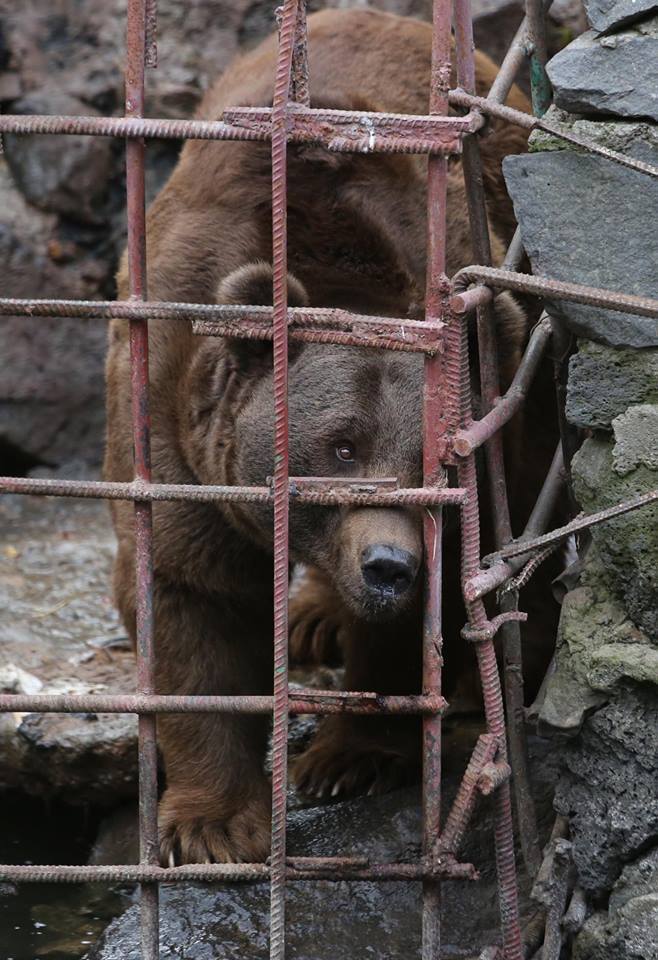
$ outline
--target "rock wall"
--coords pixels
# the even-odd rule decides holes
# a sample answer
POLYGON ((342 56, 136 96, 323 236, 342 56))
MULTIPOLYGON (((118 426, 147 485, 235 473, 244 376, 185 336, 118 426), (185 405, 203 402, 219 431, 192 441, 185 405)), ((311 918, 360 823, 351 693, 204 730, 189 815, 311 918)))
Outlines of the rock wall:
MULTIPOLYGON (((556 797, 557 810, 569 816, 579 882, 588 897, 590 915, 575 942, 573 956, 579 960, 647 958, 658 956, 656 941, 658 818, 658 510, 649 507, 593 529, 581 584, 564 598, 556 664, 539 717, 541 731, 564 739, 562 770, 556 797)), ((529 257, 536 274, 655 297, 658 190, 653 179, 570 147, 555 138, 536 134, 527 157, 508 158, 504 168, 529 257)), ((658 486, 658 322, 650 319, 556 301, 547 305, 549 312, 578 336, 578 352, 570 359, 567 417, 586 437, 572 464, 574 492, 582 508, 590 513, 658 486)), ((564 49, 547 65, 557 104, 549 111, 551 119, 588 139, 658 165, 656 78, 658 25, 655 2, 585 0, 591 29, 564 49)))
MULTIPOLYGON (((114 269, 125 238, 123 142, 82 137, 6 136, 4 159, 0 156, 0 266, 2 297, 112 298, 114 269)), ((0 319, 0 454, 2 473, 59 472, 68 475, 88 475, 100 462, 103 440, 103 363, 106 325, 98 320, 0 319)), ((0 108, 4 113, 89 114, 119 115, 122 111, 125 0, 58 0, 54 5, 38 0, 0 0, 0 108)), ((189 116, 212 81, 239 51, 254 45, 274 28, 271 0, 159 0, 157 69, 148 72, 146 114, 170 118, 189 116)), ((521 0, 474 0, 476 43, 499 61, 523 17, 521 0)), ((147 190, 151 198, 164 182, 176 160, 179 144, 150 142, 147 153, 147 190)), ((559 0, 551 34, 555 50, 579 27, 579 0, 559 0)), ((374 7, 425 19, 431 18, 431 0, 373 0, 374 7)), ((361 0, 311 0, 309 7, 361 5, 361 0)))

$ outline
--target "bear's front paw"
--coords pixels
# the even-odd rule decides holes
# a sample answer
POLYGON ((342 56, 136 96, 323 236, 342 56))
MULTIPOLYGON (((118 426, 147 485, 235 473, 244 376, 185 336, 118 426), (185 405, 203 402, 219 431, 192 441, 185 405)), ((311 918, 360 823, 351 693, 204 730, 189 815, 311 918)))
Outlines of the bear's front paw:
POLYGON ((360 793, 379 794, 416 781, 420 773, 419 751, 417 747, 418 737, 370 735, 352 727, 344 718, 333 718, 325 722, 307 750, 294 763, 294 778, 298 791, 308 797, 323 799, 347 796, 360 793))
POLYGON ((159 825, 160 859, 163 866, 172 866, 187 863, 223 863, 262 862, 268 857, 270 848, 271 811, 269 790, 265 789, 256 797, 238 803, 233 799, 229 802, 223 797, 216 798, 180 787, 172 786, 165 791, 159 806, 159 825))
POLYGON ((340 636, 342 626, 337 600, 315 582, 307 585, 303 583, 298 590, 291 598, 289 604, 289 651, 290 659, 293 664, 313 664, 334 665, 340 663, 342 659, 340 636))

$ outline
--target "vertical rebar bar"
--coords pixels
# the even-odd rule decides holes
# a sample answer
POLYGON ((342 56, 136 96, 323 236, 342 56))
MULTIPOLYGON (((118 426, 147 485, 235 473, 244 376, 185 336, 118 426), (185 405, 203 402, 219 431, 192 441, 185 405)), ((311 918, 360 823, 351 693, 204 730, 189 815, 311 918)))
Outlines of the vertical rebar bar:
POLYGON ((273 348, 275 425, 274 454, 274 679, 272 793, 271 889, 270 904, 270 960, 285 960, 285 898, 288 702, 288 664, 289 492, 288 377, 287 280, 287 109, 290 95, 294 39, 298 15, 297 0, 286 0, 281 20, 272 114, 272 225, 273 273, 273 348))
MULTIPOLYGON (((425 606, 423 630, 423 693, 441 694, 442 648, 441 603, 442 591, 442 509, 432 508, 425 512, 423 529, 425 553, 425 606)), ((427 232, 426 320, 442 320, 446 317, 448 284, 445 274, 447 215, 447 157, 431 155, 428 159, 427 199, 427 232)), ((423 485, 436 486, 445 484, 445 471, 441 461, 446 451, 445 437, 450 427, 450 405, 445 403, 445 372, 443 355, 439 354, 425 361, 423 405, 423 485)), ((430 716, 423 719, 423 855, 428 860, 433 856, 440 830, 441 800, 441 716, 430 716)), ((429 105, 429 114, 444 115, 448 113, 448 94, 451 77, 451 0, 434 0, 429 105)), ((439 880, 423 881, 422 960, 439 960, 441 939, 441 889, 439 880)))
MULTIPOLYGON (((504 662, 504 686, 507 711, 507 732, 522 852, 529 875, 535 877, 541 860, 537 831, 536 814, 530 784, 525 727, 521 634, 518 622, 512 621, 501 626, 504 662)), ((476 137, 467 137, 464 143, 463 165, 474 255, 478 263, 491 265, 491 250, 479 144, 476 137)), ((494 308, 492 302, 477 306, 477 326, 482 409, 483 416, 493 408, 500 392, 500 384, 494 308)), ((512 531, 507 492, 502 436, 499 431, 485 444, 491 509, 496 547, 501 547, 512 539, 512 531)), ((475 93, 472 22, 469 0, 456 0, 457 81, 469 93, 475 93)), ((502 613, 518 610, 518 594, 514 592, 506 595, 501 606, 502 613)))
MULTIPOLYGON (((138 693, 154 694, 153 552, 152 504, 135 502, 136 618, 138 693)), ((131 300, 145 300, 147 295, 145 215, 145 144, 143 139, 126 140, 126 174, 129 291, 131 300)), ((131 390, 135 479, 148 483, 151 479, 148 341, 148 320, 130 320, 131 390)), ((155 715, 147 714, 138 717, 140 863, 151 865, 158 864, 157 793, 157 748, 155 715)), ((134 118, 144 116, 144 84, 146 44, 146 0, 129 0, 127 12, 125 92, 125 116, 134 118)), ((144 882, 140 887, 141 940, 142 960, 157 960, 159 952, 158 884, 144 882)))
POLYGON ((544 0, 526 0, 527 36, 527 47, 530 60, 530 76, 533 113, 539 117, 543 116, 552 102, 552 88, 546 72, 547 52, 545 22, 546 18, 544 0))

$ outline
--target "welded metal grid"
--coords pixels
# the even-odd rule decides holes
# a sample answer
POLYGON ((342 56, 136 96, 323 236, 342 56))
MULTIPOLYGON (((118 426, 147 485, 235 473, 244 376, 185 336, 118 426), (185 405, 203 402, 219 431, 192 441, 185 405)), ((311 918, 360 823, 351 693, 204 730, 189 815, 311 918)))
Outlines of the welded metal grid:
POLYGON ((478 795, 493 793, 502 947, 484 947, 481 957, 521 960, 523 953, 517 894, 510 783, 512 769, 523 855, 529 874, 536 875, 541 856, 525 762, 522 685, 517 582, 566 535, 658 499, 656 491, 545 534, 564 472, 561 444, 522 538, 512 543, 499 431, 522 403, 551 335, 556 340, 562 333, 545 315, 534 331, 511 388, 501 399, 491 303, 494 289, 503 288, 658 318, 658 301, 517 274, 523 253, 518 230, 501 269, 492 268, 477 135, 489 114, 531 129, 536 127, 654 177, 656 168, 577 138, 547 122, 503 106, 521 62, 530 56, 535 114, 547 106, 542 0, 528 0, 528 10, 487 99, 476 97, 470 0, 454 2, 455 54, 458 90, 450 90, 452 0, 434 0, 429 117, 310 109, 304 0, 286 0, 280 14, 279 50, 272 110, 235 107, 217 122, 143 119, 145 67, 156 65, 156 0, 128 0, 125 118, 10 116, 0 117, 0 132, 93 134, 126 137, 129 301, 111 302, 0 299, 0 316, 122 317, 130 322, 135 473, 133 483, 0 478, 0 492, 133 500, 136 537, 138 694, 134 695, 0 695, 0 711, 127 712, 139 714, 140 865, 111 866, 0 866, 0 878, 13 881, 135 881, 141 885, 142 958, 158 958, 158 884, 167 880, 271 880, 271 960, 285 957, 285 891, 287 881, 317 879, 420 880, 423 885, 422 958, 440 960, 441 880, 449 878, 476 879, 475 866, 458 862, 458 850, 478 795), (373 692, 291 691, 287 680, 288 511, 290 503, 424 506, 425 594, 422 695, 382 697, 373 692), (156 696, 154 686, 152 503, 159 500, 271 502, 274 509, 274 687, 272 696, 156 696), (286 151, 289 142, 312 142, 345 152, 410 152, 428 155, 428 259, 425 322, 356 315, 343 310, 288 309, 286 249, 286 151), (148 302, 145 253, 144 137, 264 140, 272 145, 273 257, 274 291, 273 308, 148 302), (286 857, 287 727, 290 713, 416 713, 423 715, 423 848, 420 863, 377 863, 355 858, 286 857), (148 318, 193 322, 196 334, 274 340, 275 463, 272 484, 264 487, 183 486, 151 483, 148 357, 148 318), (289 339, 422 352, 425 356, 423 488, 403 490, 393 481, 289 477, 288 467, 287 376, 289 339), (273 713, 272 844, 269 863, 158 866, 156 714, 188 711, 273 713), (441 546, 443 506, 459 506, 462 532, 462 586, 469 619, 462 636, 475 644, 482 682, 487 727, 475 747, 453 804, 441 828, 441 716, 446 704, 441 695, 441 546), (475 255, 482 265, 461 270, 450 282, 445 274, 447 156, 462 153, 475 255), (486 444, 497 552, 481 562, 475 450, 486 444), (476 309, 483 416, 472 421, 466 316, 476 309), (493 640, 499 629, 503 633, 508 732, 493 640), (501 597, 501 613, 489 620, 481 598, 505 582, 513 587, 501 597), (456 463, 459 487, 448 489, 445 466, 456 463), (466 116, 448 116, 449 106, 466 108, 466 116))

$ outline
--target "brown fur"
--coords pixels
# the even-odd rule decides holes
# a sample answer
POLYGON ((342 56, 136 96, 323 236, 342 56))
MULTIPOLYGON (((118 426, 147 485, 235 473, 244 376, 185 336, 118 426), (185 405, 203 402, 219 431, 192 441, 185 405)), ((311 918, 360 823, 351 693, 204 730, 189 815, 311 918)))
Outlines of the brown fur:
MULTIPOLYGON (((163 694, 262 694, 272 691, 272 603, 271 513, 264 506, 158 503, 154 505, 156 687, 163 694)), ((419 310, 425 286, 425 160, 403 156, 338 156, 310 147, 289 149, 289 261, 292 293, 298 302, 396 316, 419 310)), ((148 295, 155 300, 267 302, 271 256, 270 158, 267 144, 194 141, 186 143, 174 174, 147 213, 148 295)), ((271 351, 261 343, 194 337, 187 323, 154 320, 149 325, 153 480, 171 483, 262 483, 272 470, 271 351)), ((421 360, 412 355, 310 345, 291 350, 290 394, 291 474, 397 475, 405 486, 420 483, 421 360), (339 465, 333 450, 346 438, 358 437, 358 463, 339 465)), ((268 727, 265 718, 221 715, 159 717, 158 730, 168 784, 160 806, 161 851, 164 861, 258 860, 268 853, 269 787, 262 767, 268 727)), ((370 606, 361 578, 360 553, 369 542, 391 542, 420 553, 418 510, 320 510, 306 507, 291 513, 292 556, 322 570, 350 618, 346 682, 382 692, 413 692, 419 684, 419 655, 415 639, 418 619, 418 589, 385 610, 370 606)), ((369 11, 330 11, 309 18, 312 103, 410 113, 427 112, 431 29, 426 24, 369 11)), ((410 763, 406 722, 377 721, 367 726, 343 722, 327 726, 307 756, 299 778, 302 785, 355 787, 396 782, 410 763)), ((126 481, 132 477, 129 344, 127 323, 113 321, 107 368, 109 417, 105 478, 126 481)), ((205 98, 198 116, 216 119, 230 105, 264 105, 271 102, 276 41, 270 39, 232 66, 205 98)), ((503 155, 526 149, 523 132, 494 123, 492 135, 481 141, 495 261, 514 226, 499 167, 503 155)), ((114 592, 125 623, 134 636, 135 594, 133 513, 129 504, 115 503, 112 510, 119 543, 114 592)), ((450 274, 473 260, 461 169, 455 161, 449 173, 447 267, 450 274)), ((504 383, 509 382, 527 336, 525 317, 510 297, 502 295, 497 310, 504 383)), ((485 93, 495 76, 495 66, 479 53, 476 58, 478 92, 485 93)), ((128 296, 125 260, 118 275, 119 297, 128 296)), ((509 103, 527 108, 523 95, 513 89, 509 103)), ((451 590, 458 594, 455 557, 451 590)))

